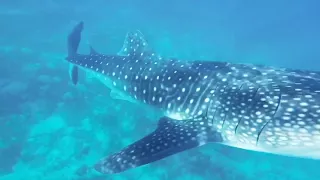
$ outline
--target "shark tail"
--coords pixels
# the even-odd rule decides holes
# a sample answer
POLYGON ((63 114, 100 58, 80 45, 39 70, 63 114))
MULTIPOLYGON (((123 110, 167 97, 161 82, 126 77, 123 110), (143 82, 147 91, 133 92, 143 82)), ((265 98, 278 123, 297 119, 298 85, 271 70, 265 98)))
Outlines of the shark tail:
POLYGON ((81 33, 83 29, 84 23, 81 21, 75 26, 70 34, 69 33, 68 40, 67 44, 68 46, 68 57, 76 55, 81 38, 81 33))
MULTIPOLYGON (((69 34, 67 43, 68 53, 68 57, 66 58, 69 58, 76 55, 81 38, 81 33, 83 29, 84 23, 81 21, 75 26, 70 34, 69 34)), ((69 74, 70 78, 71 79, 73 84, 76 85, 78 82, 78 68, 76 65, 70 64, 69 70, 69 74)))

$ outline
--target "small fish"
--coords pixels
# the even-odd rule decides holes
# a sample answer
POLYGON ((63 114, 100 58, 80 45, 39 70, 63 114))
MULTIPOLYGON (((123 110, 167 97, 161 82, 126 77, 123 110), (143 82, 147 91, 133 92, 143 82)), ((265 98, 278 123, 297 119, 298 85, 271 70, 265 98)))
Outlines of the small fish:
MULTIPOLYGON (((80 68, 95 74, 114 92, 119 93, 128 100, 145 103, 162 111, 164 116, 158 121, 157 128, 150 134, 137 141, 120 151, 101 159, 95 166, 96 170, 102 173, 118 173, 162 159, 174 154, 209 143, 218 143, 233 147, 276 154, 306 158, 320 159, 320 73, 316 72, 259 66, 209 61, 187 61, 162 57, 150 49, 146 40, 140 31, 128 32, 122 50, 114 55, 106 55, 98 53, 92 49, 89 55, 78 54, 77 50, 83 28, 83 21, 74 28, 69 36, 68 41, 68 53, 67 61, 71 63, 74 68, 80 68)), ((75 78, 78 71, 74 70, 71 77, 75 78)), ((72 81, 77 82, 77 78, 72 81)))

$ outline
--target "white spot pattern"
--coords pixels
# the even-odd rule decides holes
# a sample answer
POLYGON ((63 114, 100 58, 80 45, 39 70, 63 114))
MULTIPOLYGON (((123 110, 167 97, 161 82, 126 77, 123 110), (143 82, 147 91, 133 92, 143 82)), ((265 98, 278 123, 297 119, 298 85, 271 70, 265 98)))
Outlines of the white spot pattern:
MULTIPOLYGON (((279 69, 260 66, 233 64, 218 62, 204 62, 198 61, 190 62, 174 59, 165 59, 148 50, 147 45, 140 32, 133 32, 128 34, 123 48, 119 56, 109 56, 101 54, 79 55, 68 59, 72 64, 88 69, 112 79, 113 86, 123 91, 138 100, 161 109, 170 117, 179 117, 179 120, 191 119, 198 116, 205 116, 212 122, 212 126, 222 134, 225 142, 238 142, 262 147, 268 149, 285 147, 320 146, 320 73, 316 72, 279 69)), ((158 146, 151 146, 145 150, 155 152, 169 146, 170 142, 163 142, 160 137, 158 146)), ((181 138, 173 138, 172 142, 180 143, 181 138)), ((137 155, 131 156, 132 160, 137 160, 137 155)), ((119 162, 124 162, 124 159, 119 159, 119 162)))

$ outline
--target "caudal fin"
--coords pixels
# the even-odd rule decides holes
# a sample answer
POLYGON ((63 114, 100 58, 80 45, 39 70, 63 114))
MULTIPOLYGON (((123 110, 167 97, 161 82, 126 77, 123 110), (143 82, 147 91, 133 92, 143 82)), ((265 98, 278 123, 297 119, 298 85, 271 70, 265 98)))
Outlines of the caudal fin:
POLYGON ((68 47, 68 55, 69 57, 74 55, 78 52, 77 51, 81 38, 81 33, 83 29, 84 24, 82 21, 80 22, 75 26, 70 34, 69 33, 67 45, 68 47))
POLYGON ((69 69, 69 76, 71 80, 74 85, 77 85, 78 81, 78 69, 79 69, 76 65, 70 64, 69 69))
MULTIPOLYGON (((69 58, 77 54, 78 47, 81 39, 81 33, 83 29, 84 23, 81 21, 75 26, 70 34, 69 34, 67 43, 68 51, 68 56, 69 58)), ((76 85, 78 81, 78 67, 74 65, 70 65, 69 75, 71 80, 72 80, 73 84, 76 85)))

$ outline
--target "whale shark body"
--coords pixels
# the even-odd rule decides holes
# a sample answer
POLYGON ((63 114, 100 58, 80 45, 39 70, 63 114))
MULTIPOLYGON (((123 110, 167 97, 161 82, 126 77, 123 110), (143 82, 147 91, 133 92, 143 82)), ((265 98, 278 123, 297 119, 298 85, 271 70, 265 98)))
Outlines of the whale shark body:
POLYGON ((152 133, 126 147, 122 150, 102 159, 95 165, 95 169, 102 173, 117 173, 156 161, 177 153, 209 143, 218 143, 233 147, 276 154, 307 158, 320 159, 320 73, 309 71, 282 69, 264 66, 260 66, 208 61, 186 61, 162 57, 150 49, 141 32, 135 31, 128 33, 121 51, 115 55, 99 54, 92 49, 89 55, 78 54, 77 50, 80 40, 84 22, 80 22, 71 32, 68 39, 68 54, 67 61, 72 64, 71 73, 72 81, 76 84, 78 80, 77 76, 78 68, 94 73, 114 92, 122 93, 121 97, 134 102, 141 102, 158 109, 163 113, 163 117, 159 119, 157 127, 152 133))

